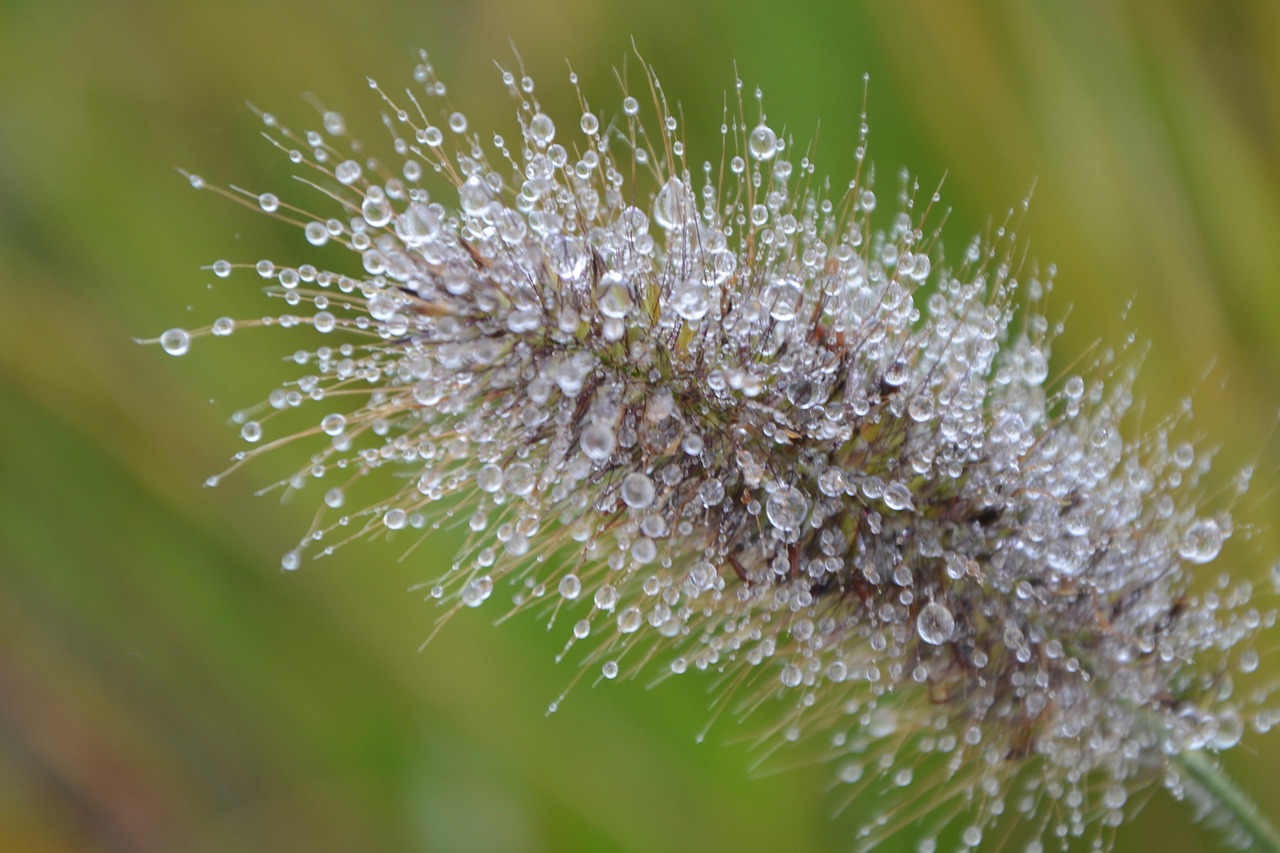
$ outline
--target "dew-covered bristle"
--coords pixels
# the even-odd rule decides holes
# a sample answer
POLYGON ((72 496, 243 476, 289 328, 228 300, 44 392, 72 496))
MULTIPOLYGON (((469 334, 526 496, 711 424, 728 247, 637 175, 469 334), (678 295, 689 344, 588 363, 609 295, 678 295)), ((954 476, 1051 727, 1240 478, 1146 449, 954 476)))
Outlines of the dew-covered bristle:
POLYGON ((282 560, 287 570, 348 540, 402 530, 413 540, 454 522, 470 527, 465 552, 428 587, 450 615, 500 594, 560 631, 588 681, 709 671, 724 684, 714 712, 774 708, 760 742, 830 761, 849 797, 889 790, 883 812, 856 833, 863 846, 910 827, 927 851, 946 828, 963 847, 1028 826, 1042 849, 1082 836, 1100 847, 1151 782, 1179 790, 1183 781, 1168 756, 1190 749, 1225 749, 1240 740, 1246 720, 1269 729, 1268 691, 1232 690, 1236 672, 1257 669, 1252 637, 1275 622, 1244 581, 1196 582, 1233 534, 1233 496, 1205 497, 1212 448, 1185 439, 1190 408, 1127 439, 1134 359, 1099 347, 1066 376, 1050 378, 1050 344, 1060 329, 1042 313, 1053 279, 1022 261, 1015 232, 1021 208, 946 266, 939 246, 937 195, 902 177, 896 214, 877 209, 863 126, 851 183, 833 187, 737 86, 722 121, 723 160, 703 162, 686 153, 681 122, 652 73, 615 108, 596 113, 579 90, 580 114, 557 121, 542 111, 523 72, 499 72, 516 105, 516 136, 483 136, 453 107, 424 54, 411 91, 383 98, 395 158, 372 159, 335 112, 320 111, 320 129, 297 134, 263 113, 266 135, 297 167, 322 215, 276 196, 191 182, 298 225, 310 245, 339 244, 360 259, 344 272, 272 263, 212 265, 215 276, 257 274, 287 307, 268 317, 163 333, 161 347, 181 356, 200 335, 226 336, 241 326, 312 326, 318 345, 292 356, 303 374, 236 419, 251 456, 287 443, 314 453, 284 488, 319 494, 316 524, 282 560), (312 426, 272 432, 295 416, 312 426))

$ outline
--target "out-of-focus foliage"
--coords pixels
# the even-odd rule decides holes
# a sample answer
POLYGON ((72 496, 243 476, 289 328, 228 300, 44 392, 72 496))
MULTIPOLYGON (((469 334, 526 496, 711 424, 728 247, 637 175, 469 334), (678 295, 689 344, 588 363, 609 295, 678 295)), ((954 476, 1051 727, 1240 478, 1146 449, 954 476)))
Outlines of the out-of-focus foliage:
MULTIPOLYGON (((198 267, 215 259, 301 258, 300 234, 188 188, 173 166, 256 190, 284 186, 289 164, 261 140, 245 99, 306 124, 312 113, 298 92, 313 91, 376 147, 379 105, 363 84, 367 74, 396 89, 424 46, 477 129, 512 123, 493 60, 511 61, 512 35, 550 113, 573 108, 566 58, 602 117, 621 110, 613 68, 635 63, 631 38, 682 106, 693 159, 711 158, 734 61, 747 86, 762 85, 771 123, 816 146, 818 173, 848 180, 865 70, 870 72, 871 153, 883 198, 892 196, 904 165, 930 187, 945 174, 951 252, 1037 186, 1022 236, 1031 255, 1060 268, 1053 306, 1074 312, 1053 359, 1060 372, 1096 338, 1119 342, 1132 330, 1152 348, 1140 381, 1150 425, 1195 387, 1198 429, 1222 442, 1223 473, 1261 453, 1248 519, 1260 526, 1223 555, 1263 583, 1280 540, 1273 527, 1278 445, 1267 441, 1280 391, 1280 8, 1271 3, 859 3, 801 7, 775 2, 651 2, 631 9, 598 2, 118 3, 10 2, 0 6, 0 736, 0 849, 33 850, 465 850, 846 849, 852 820, 831 817, 830 766, 808 767, 752 778, 744 731, 727 712, 701 745, 692 742, 711 714, 712 678, 578 688, 552 718, 541 713, 575 673, 552 662, 559 645, 529 616, 493 628, 484 613, 458 617, 419 655, 437 611, 406 589, 439 573, 458 541, 451 533, 431 538, 401 562, 408 541, 355 545, 286 577, 275 567, 310 517, 310 503, 251 497, 294 462, 267 458, 212 491, 199 486, 240 444, 222 419, 258 399, 288 372, 275 362, 285 331, 204 341, 180 362, 130 342, 169 327, 264 312, 242 277, 217 286, 198 267)), ((1161 795, 1118 838, 1117 849, 1201 849, 1212 841, 1161 795)), ((1279 801, 1276 738, 1250 734, 1228 764, 1262 804, 1279 801)), ((1280 663, 1264 654, 1262 669, 1277 677, 1280 663)))

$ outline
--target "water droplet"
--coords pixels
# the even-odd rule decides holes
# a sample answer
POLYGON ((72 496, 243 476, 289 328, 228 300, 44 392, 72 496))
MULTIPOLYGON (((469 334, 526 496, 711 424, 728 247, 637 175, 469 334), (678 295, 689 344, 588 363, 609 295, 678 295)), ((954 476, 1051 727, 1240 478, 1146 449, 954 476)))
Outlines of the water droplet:
POLYGON ((799 489, 791 486, 786 486, 779 489, 769 496, 765 508, 766 515, 772 525, 785 533, 794 535, 807 516, 810 502, 806 494, 799 489))
POLYGON ((478 488, 487 493, 493 493, 501 489, 503 480, 503 473, 501 468, 494 464, 485 464, 476 474, 476 483, 478 488))
POLYGON ((1179 555, 1184 559, 1194 563, 1205 563, 1214 559, 1220 551, 1223 543, 1223 535, 1217 522, 1211 519, 1195 521, 1184 534, 1178 548, 1179 555))
POLYGON ((635 632, 640 626, 642 622, 642 614, 638 607, 633 606, 625 609, 618 615, 617 624, 619 632, 625 634, 635 632))
POLYGON ((910 492, 907 486, 900 482, 893 482, 886 487, 883 497, 884 503, 890 510, 899 511, 907 509, 914 509, 910 492))
POLYGON ((664 184, 655 197, 653 212, 653 220, 661 229, 668 230, 683 227, 691 217, 694 211, 693 198, 680 179, 672 177, 664 184))
POLYGON ((362 169, 359 163, 354 160, 345 160, 336 166, 334 172, 335 177, 342 185, 350 185, 356 182, 361 177, 362 169))
POLYGON ((261 425, 256 421, 247 421, 241 426, 240 434, 245 441, 253 443, 259 441, 262 435, 261 425))
POLYGON ((593 135, 599 130, 599 122, 597 117, 590 112, 586 112, 581 116, 580 125, 582 131, 588 135, 593 135))
POLYGON ((166 331, 160 336, 159 341, 162 348, 168 355, 179 356, 186 354, 189 350, 190 344, 190 334, 183 329, 175 328, 166 331))
POLYGON ((605 462, 611 457, 616 445, 616 437, 611 429, 601 424, 591 423, 584 428, 580 437, 580 446, 587 457, 597 462, 605 462))
POLYGON ((524 463, 517 462, 508 467, 503 476, 503 485, 508 492, 515 495, 527 495, 533 490, 535 483, 535 476, 531 467, 524 463))
POLYGON ((567 600, 574 600, 581 594, 581 583, 575 574, 568 574, 561 579, 558 587, 560 595, 567 600))
POLYGON ((624 479, 621 488, 621 497, 628 506, 634 509, 645 509, 651 505, 655 497, 655 488, 651 479, 645 474, 638 472, 633 472, 624 479))
POLYGON ((449 117, 448 122, 450 129, 455 133, 461 134, 466 131, 468 124, 466 116, 460 112, 453 112, 449 117))
POLYGON ((778 321, 790 321, 796 318, 803 294, 803 289, 800 283, 793 279, 784 279, 771 285, 766 289, 763 300, 769 311, 771 317, 778 321))
POLYGON ((784 686, 793 687, 800 685, 802 678, 802 671, 796 664, 788 664, 781 670, 780 679, 784 686))
POLYGON ((932 645, 939 645, 951 639, 955 626, 954 618, 950 611, 943 605, 937 602, 932 602, 922 607, 918 615, 916 622, 917 631, 923 641, 932 645))
POLYGON ((493 585, 491 580, 487 575, 469 582, 462 590, 461 599, 465 606, 474 608, 479 606, 488 598, 492 591, 493 585))
POLYGON ((708 312, 711 300, 708 290, 700 281, 685 279, 678 283, 673 290, 670 304, 675 313, 686 320, 695 321, 702 319, 708 312))
POLYGON ((777 137, 773 130, 766 125, 762 123, 751 132, 748 141, 748 147, 751 154, 756 160, 767 161, 774 156, 777 145, 777 137))
POLYGON ((633 307, 633 301, 630 293, 621 275, 611 271, 602 277, 601 284, 597 294, 597 301, 601 314, 608 318, 623 319, 630 313, 633 307))
POLYGON ((554 139, 556 130, 553 120, 544 113, 539 112, 535 114, 529 123, 528 132, 529 138, 538 148, 546 148, 554 139))

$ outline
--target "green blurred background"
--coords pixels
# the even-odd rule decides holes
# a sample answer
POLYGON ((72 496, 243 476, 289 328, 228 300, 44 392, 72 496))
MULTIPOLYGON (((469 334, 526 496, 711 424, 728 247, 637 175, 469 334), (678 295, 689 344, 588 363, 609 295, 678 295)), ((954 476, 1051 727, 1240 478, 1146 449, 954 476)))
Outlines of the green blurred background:
MULTIPOLYGON (((542 713, 574 672, 552 662, 562 640, 530 617, 493 627, 499 607, 459 617, 419 654, 437 612, 407 588, 438 573, 457 543, 446 535, 398 562, 404 544, 356 545, 286 577, 278 560, 308 522, 312 505, 251 496, 299 462, 287 451, 210 490, 200 486, 241 444, 226 419, 291 373, 279 357, 306 342, 285 332, 240 332, 228 341, 200 340, 183 360, 130 342, 172 326, 263 313, 265 303, 248 275, 215 286, 200 267, 216 259, 304 261, 301 235, 185 185, 175 165, 220 182, 291 193, 288 164, 261 140, 246 99, 306 126, 315 115, 298 95, 314 91, 376 148, 385 139, 365 74, 395 89, 408 82, 416 48, 426 48, 475 128, 510 128, 510 108, 492 61, 510 62, 513 36, 552 116, 577 114, 564 60, 570 60, 601 115, 617 116, 620 97, 612 74, 635 42, 684 109, 693 159, 714 155, 723 94, 736 67, 748 86, 763 85, 769 118, 805 142, 819 129, 818 171, 849 179, 864 70, 870 73, 871 154, 889 198, 905 165, 931 187, 945 172, 951 254, 1037 184, 1023 235, 1033 256, 1060 267, 1051 313, 1075 306, 1054 358, 1060 370, 1096 338, 1118 342, 1131 330, 1152 346, 1140 383, 1149 425, 1198 385, 1196 430, 1223 443, 1217 484, 1261 453, 1255 489, 1242 509, 1258 529, 1225 552, 1227 563, 1262 580, 1280 545, 1275 525, 1280 443, 1268 438, 1280 396, 1280 5, 1274 2, 788 3, 777 0, 651 0, 643 3, 408 0, 232 0, 220 3, 0 0, 0 762, 0 850, 497 850, 846 850, 857 813, 834 818, 828 766, 755 778, 738 732, 721 723, 700 746, 693 738, 708 716, 710 680, 688 677, 647 691, 640 683, 578 688, 553 718, 542 713)), ((1119 836, 1118 849, 1200 850, 1215 842, 1161 793, 1119 836)), ((1280 738, 1249 735, 1227 762, 1278 819, 1280 738)), ((1275 640, 1263 643, 1263 670, 1280 677, 1275 640)))

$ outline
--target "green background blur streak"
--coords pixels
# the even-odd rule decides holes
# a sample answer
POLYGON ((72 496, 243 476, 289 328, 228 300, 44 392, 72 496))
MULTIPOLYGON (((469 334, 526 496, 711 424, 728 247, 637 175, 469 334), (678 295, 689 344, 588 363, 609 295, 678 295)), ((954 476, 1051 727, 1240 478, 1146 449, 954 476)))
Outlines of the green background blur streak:
MULTIPOLYGON (((494 60, 510 64, 513 36, 549 113, 566 123, 576 114, 566 58, 602 116, 620 113, 614 71, 637 45, 682 108, 693 161, 717 154, 722 99, 736 69, 750 88, 762 85, 769 119, 804 144, 817 133, 819 172, 850 178, 864 71, 870 73, 871 152, 888 213, 904 165, 930 188, 944 176, 951 253, 1036 187, 1022 236, 1031 255, 1060 267, 1050 315, 1072 314, 1053 358, 1059 373, 1096 338, 1120 342, 1131 330, 1151 347, 1139 385, 1147 406, 1132 426, 1152 425, 1197 386, 1197 430, 1223 444, 1216 485, 1259 454, 1259 478, 1243 509, 1257 530, 1232 542, 1221 563, 1263 580, 1280 544, 1274 524, 1280 453, 1269 433, 1280 396, 1280 10, 1277 2, 787 3, 776 0, 650 0, 644 3, 405 0, 183 3, 3 0, 0 16, 0 850, 796 851, 849 849, 852 827, 877 804, 859 801, 837 818, 827 765, 753 775, 753 753, 729 723, 693 743, 708 715, 710 678, 578 688, 554 717, 542 712, 574 673, 552 661, 563 639, 530 616, 493 627, 497 605, 455 620, 420 654, 437 612, 408 589, 444 568, 458 540, 442 534, 400 562, 407 541, 354 545, 293 575, 279 572, 279 556, 308 524, 314 493, 288 503, 252 494, 301 462, 296 453, 265 460, 213 490, 200 487, 240 444, 227 418, 291 374, 280 356, 308 343, 306 334, 240 332, 228 341, 199 340, 183 360, 130 342, 171 327, 267 311, 250 275, 210 287, 212 260, 303 262, 309 249, 297 233, 186 186, 175 166, 259 191, 294 192, 287 163, 261 140, 246 99, 306 126, 315 116, 299 94, 313 91, 376 148, 386 140, 365 74, 396 90, 408 83, 416 49, 426 47, 475 129, 511 127, 494 60)), ((1118 836, 1117 850, 1200 850, 1216 842, 1160 793, 1118 836)), ((1251 734, 1226 762, 1278 819, 1280 738, 1251 734)), ((1273 638, 1261 645, 1267 677, 1280 676, 1273 638)))

